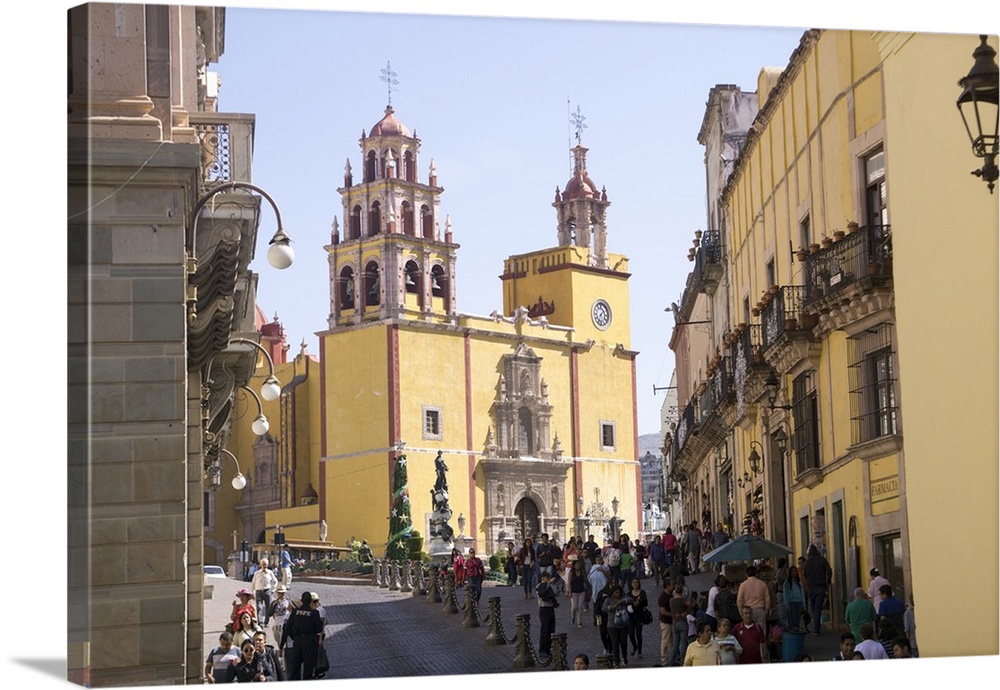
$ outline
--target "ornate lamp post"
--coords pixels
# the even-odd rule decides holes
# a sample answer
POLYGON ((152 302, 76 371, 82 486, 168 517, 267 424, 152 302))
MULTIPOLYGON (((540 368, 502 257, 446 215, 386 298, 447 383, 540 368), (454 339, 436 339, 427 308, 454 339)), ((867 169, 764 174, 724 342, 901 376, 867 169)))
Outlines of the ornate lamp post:
POLYGON ((988 44, 986 35, 980 35, 981 43, 973 53, 975 61, 969 73, 957 82, 962 88, 957 104, 971 142, 974 155, 985 160, 982 168, 970 172, 986 181, 991 195, 999 175, 996 161, 998 142, 998 103, 1000 92, 998 84, 998 66, 996 60, 996 51, 988 44))

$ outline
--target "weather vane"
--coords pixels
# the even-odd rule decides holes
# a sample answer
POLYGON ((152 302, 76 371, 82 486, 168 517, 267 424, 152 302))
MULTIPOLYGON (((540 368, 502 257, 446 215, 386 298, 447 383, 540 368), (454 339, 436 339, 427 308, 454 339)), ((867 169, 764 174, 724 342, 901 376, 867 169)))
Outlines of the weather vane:
POLYGON ((388 105, 391 106, 391 99, 392 87, 400 82, 395 78, 399 75, 391 69, 391 62, 388 62, 385 69, 380 70, 381 74, 380 79, 381 80, 387 83, 388 95, 388 105))
POLYGON ((578 145, 582 144, 581 140, 582 130, 588 128, 584 121, 587 118, 581 114, 580 106, 578 105, 576 112, 571 114, 570 116, 572 123, 576 130, 576 134, 575 135, 578 145))

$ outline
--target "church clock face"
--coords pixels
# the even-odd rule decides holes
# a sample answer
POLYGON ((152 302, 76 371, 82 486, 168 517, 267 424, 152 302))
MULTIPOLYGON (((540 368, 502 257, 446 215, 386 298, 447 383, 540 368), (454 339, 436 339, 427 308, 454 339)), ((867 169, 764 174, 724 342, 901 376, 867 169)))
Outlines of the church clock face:
POLYGON ((610 325, 612 318, 612 313, 609 305, 604 299, 597 299, 592 306, 592 320, 596 327, 601 330, 606 330, 610 325))

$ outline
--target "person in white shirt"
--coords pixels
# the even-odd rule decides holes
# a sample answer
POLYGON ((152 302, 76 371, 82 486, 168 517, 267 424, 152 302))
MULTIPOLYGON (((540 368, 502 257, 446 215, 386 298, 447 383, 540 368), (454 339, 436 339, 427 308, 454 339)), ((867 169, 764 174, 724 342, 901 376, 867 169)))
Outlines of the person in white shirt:
POLYGON ((862 642, 857 644, 854 649, 855 653, 860 653, 864 656, 865 660, 888 659, 888 655, 883 645, 878 641, 874 639, 874 628, 871 623, 865 623, 861 627, 862 642))
POLYGON ((262 624, 266 621, 267 617, 266 613, 270 605, 273 592, 278 584, 277 578, 268 566, 269 563, 267 559, 261 559, 259 565, 260 566, 253 576, 251 582, 251 586, 255 595, 258 622, 262 624))

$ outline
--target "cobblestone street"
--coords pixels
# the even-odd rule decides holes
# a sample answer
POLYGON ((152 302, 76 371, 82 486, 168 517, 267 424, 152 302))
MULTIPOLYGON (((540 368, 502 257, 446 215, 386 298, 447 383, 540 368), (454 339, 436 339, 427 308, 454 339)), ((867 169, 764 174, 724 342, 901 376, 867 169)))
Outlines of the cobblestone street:
MULTIPOLYGON (((290 592, 296 602, 306 588, 319 594, 326 619, 326 646, 331 666, 326 678, 337 679, 508 672, 514 672, 515 645, 489 646, 485 643, 490 628, 482 621, 479 628, 462 628, 465 611, 454 614, 443 613, 443 604, 429 602, 426 596, 415 596, 365 584, 344 584, 330 577, 329 581, 293 581, 290 592)), ((483 588, 481 615, 486 616, 488 597, 500 596, 501 618, 508 639, 515 637, 515 615, 529 613, 532 647, 537 650, 538 630, 537 600, 525 600, 523 589, 486 583, 483 588)), ((596 656, 603 652, 599 634, 590 612, 585 615, 585 626, 579 629, 570 625, 569 601, 562 597, 556 616, 556 633, 567 633, 567 657, 570 668, 574 655, 583 652, 590 656, 592 669, 596 666, 596 656)), ((215 644, 228 616, 233 595, 244 584, 231 580, 218 580, 213 598, 205 602, 205 656, 215 644)), ((659 624, 655 621, 644 627, 643 658, 629 657, 629 669, 659 666, 659 624)), ((831 658, 837 651, 837 635, 827 629, 820 637, 806 636, 805 648, 817 661, 831 658)), ((688 578, 689 584, 699 591, 708 591, 715 576, 703 573, 688 578)), ((659 590, 652 579, 644 579, 643 585, 654 611, 659 590)), ((457 592, 457 600, 460 607, 464 604, 464 592, 457 592)), ((524 671, 548 671, 548 667, 536 667, 524 671)))

